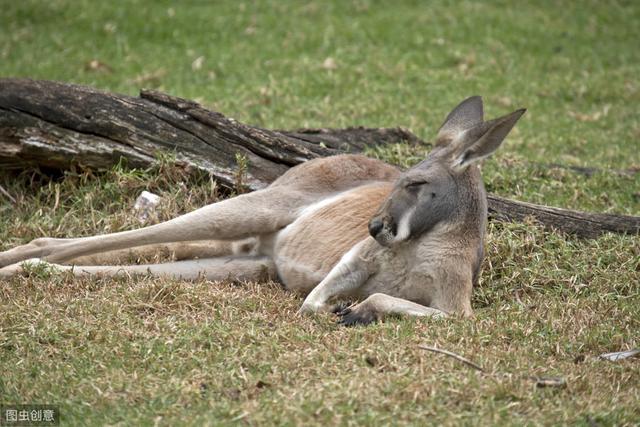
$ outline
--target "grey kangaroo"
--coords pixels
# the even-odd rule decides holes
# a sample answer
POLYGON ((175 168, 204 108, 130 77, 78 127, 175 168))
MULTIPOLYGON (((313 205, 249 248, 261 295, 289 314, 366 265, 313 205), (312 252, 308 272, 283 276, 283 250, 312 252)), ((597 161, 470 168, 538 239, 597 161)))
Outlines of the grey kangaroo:
POLYGON ((333 310, 333 299, 354 299, 361 302, 339 311, 340 322, 346 325, 372 322, 390 315, 435 316, 457 315, 472 316, 471 293, 480 273, 487 214, 486 196, 477 162, 495 151, 525 111, 521 109, 494 120, 484 122, 482 98, 471 97, 459 104, 446 118, 437 135, 434 148, 422 162, 403 173, 385 163, 359 155, 341 155, 309 161, 291 169, 265 189, 212 204, 166 222, 136 230, 74 239, 42 238, 0 253, 0 279, 23 272, 24 262, 45 263, 55 270, 71 271, 76 275, 114 275, 138 273, 187 279, 202 277, 212 280, 235 278, 239 280, 259 280, 265 277, 280 281, 287 289, 305 296, 300 313, 313 313, 333 310), (80 265, 93 254, 134 249, 145 251, 170 250, 178 261, 145 265, 80 265))

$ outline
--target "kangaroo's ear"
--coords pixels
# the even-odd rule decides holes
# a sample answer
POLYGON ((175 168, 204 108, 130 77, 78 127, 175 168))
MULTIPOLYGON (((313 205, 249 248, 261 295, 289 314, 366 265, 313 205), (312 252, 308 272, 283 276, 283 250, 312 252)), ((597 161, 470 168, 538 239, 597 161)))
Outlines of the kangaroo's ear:
POLYGON ((472 163, 487 157, 495 151, 500 145, 519 119, 524 113, 526 109, 520 109, 510 114, 475 126, 463 132, 458 139, 454 141, 455 146, 452 161, 452 166, 455 170, 462 171, 472 163))
POLYGON ((437 139, 450 141, 454 139, 461 133, 479 124, 483 123, 483 104, 481 96, 473 96, 463 101, 451 111, 438 131, 437 139))

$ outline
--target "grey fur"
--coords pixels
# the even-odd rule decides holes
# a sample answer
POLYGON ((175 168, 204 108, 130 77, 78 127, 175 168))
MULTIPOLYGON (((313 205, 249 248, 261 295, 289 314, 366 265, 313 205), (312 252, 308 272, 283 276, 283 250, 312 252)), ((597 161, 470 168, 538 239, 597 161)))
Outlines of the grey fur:
POLYGON ((399 176, 390 195, 370 222, 369 230, 376 243, 364 243, 359 251, 343 261, 311 292, 302 309, 308 311, 319 311, 330 298, 351 292, 368 298, 344 313, 345 324, 364 323, 388 314, 441 315, 457 313, 468 316, 472 314, 470 301, 472 288, 478 279, 482 260, 487 211, 486 195, 479 170, 475 163, 495 151, 524 112, 520 109, 508 115, 488 122, 482 122, 482 101, 478 96, 464 101, 451 112, 440 129, 436 146, 424 161, 399 176), (371 273, 357 283, 353 271, 370 271, 371 273))

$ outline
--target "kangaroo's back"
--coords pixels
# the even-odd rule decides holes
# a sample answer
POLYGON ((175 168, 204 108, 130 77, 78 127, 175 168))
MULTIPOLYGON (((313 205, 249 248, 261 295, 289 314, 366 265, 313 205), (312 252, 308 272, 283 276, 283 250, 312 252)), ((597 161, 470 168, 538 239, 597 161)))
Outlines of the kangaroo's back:
POLYGON ((367 183, 380 181, 391 182, 396 179, 400 172, 397 168, 383 162, 379 160, 356 154, 343 154, 324 158, 313 159, 290 169, 269 186, 274 187, 284 187, 308 193, 338 193, 367 183))

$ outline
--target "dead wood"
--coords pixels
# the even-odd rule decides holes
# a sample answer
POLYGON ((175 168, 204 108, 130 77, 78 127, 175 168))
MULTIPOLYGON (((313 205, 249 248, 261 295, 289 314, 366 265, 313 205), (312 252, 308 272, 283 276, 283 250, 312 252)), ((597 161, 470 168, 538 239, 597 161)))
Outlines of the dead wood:
POLYGON ((88 87, 49 81, 38 81, 23 79, 0 79, 0 168, 12 168, 33 165, 64 169, 76 164, 95 169, 109 168, 123 159, 132 167, 147 167, 155 161, 158 152, 167 151, 175 154, 178 163, 210 173, 223 185, 233 187, 237 165, 237 155, 245 156, 248 166, 244 183, 251 190, 263 188, 283 173, 290 167, 310 159, 339 153, 360 151, 365 146, 395 142, 420 143, 419 139, 408 131, 400 128, 376 129, 357 127, 336 130, 328 129, 285 131, 280 132, 247 125, 204 108, 195 102, 152 91, 142 91, 139 98, 102 92, 88 87))

